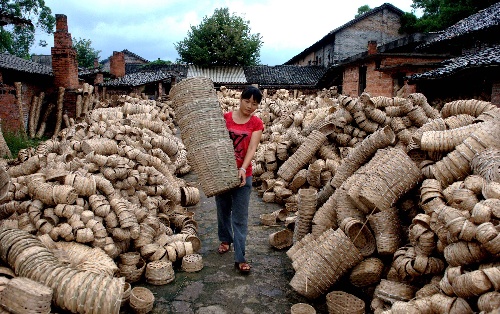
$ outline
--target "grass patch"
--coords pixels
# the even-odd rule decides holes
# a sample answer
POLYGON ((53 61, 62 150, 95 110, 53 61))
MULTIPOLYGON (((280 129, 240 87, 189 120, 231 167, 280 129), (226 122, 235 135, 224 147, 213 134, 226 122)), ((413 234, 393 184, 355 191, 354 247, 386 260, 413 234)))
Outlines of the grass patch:
MULTIPOLYGON (((23 149, 29 148, 30 147, 35 148, 42 142, 46 140, 45 138, 35 139, 29 138, 23 134, 19 132, 4 132, 3 135, 6 142, 11 152, 13 158, 17 158, 18 152, 23 149)), ((8 156, 3 156, 1 157, 5 158, 8 156)))

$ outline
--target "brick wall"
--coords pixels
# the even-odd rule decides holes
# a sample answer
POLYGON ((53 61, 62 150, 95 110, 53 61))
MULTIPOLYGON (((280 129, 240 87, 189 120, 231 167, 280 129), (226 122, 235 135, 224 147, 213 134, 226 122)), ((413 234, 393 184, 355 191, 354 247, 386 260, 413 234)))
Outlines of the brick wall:
POLYGON ((5 84, 0 87, 0 118, 2 122, 2 132, 18 132, 21 122, 27 129, 28 116, 33 97, 40 94, 40 92, 45 90, 34 84, 26 82, 22 82, 21 91, 22 89, 22 96, 21 101, 23 116, 20 117, 17 103, 15 86, 5 84))
POLYGON ((123 52, 114 51, 112 56, 110 58, 110 73, 116 77, 123 77, 125 74, 125 57, 123 52))
MULTIPOLYGON (((374 96, 382 96, 391 97, 396 96, 396 92, 403 86, 398 86, 397 76, 403 74, 407 76, 417 73, 421 73, 430 70, 428 67, 413 67, 416 65, 422 65, 442 61, 444 58, 431 57, 419 58, 399 56, 394 57, 390 56, 381 60, 380 65, 380 69, 387 68, 384 70, 377 69, 374 60, 369 60, 364 63, 359 63, 348 66, 344 70, 342 93, 354 97, 359 96, 363 91, 359 91, 359 70, 360 66, 367 66, 366 77, 366 86, 365 91, 374 96), (387 70, 392 67, 394 67, 394 70, 387 70)), ((405 95, 416 92, 417 88, 413 85, 405 85, 405 95)))
POLYGON ((343 73, 342 94, 344 94, 353 97, 357 97, 358 95, 359 81, 359 68, 357 67, 346 67, 343 73))
POLYGON ((67 19, 66 15, 60 14, 56 14, 56 30, 54 34, 54 46, 51 50, 53 71, 54 75, 54 83, 56 87, 63 87, 67 89, 76 89, 79 87, 78 74, 78 67, 75 49, 72 46, 72 42, 71 35, 68 31, 67 19))

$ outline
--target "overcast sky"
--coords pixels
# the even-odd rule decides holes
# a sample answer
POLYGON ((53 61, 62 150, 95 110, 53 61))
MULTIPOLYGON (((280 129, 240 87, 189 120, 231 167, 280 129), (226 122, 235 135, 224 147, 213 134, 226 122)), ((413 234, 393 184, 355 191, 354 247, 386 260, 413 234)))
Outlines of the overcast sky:
MULTIPOLYGON (((51 8, 53 14, 65 14, 68 20, 68 30, 73 38, 91 40, 93 49, 100 50, 100 60, 106 59, 115 51, 128 50, 150 61, 160 59, 175 62, 178 57, 174 44, 186 38, 191 26, 198 26, 204 17, 212 16, 215 9, 227 7, 230 13, 234 13, 248 21, 252 34, 260 33, 263 42, 260 55, 261 63, 265 65, 281 65, 319 40, 329 32, 352 20, 360 6, 367 5, 374 8, 388 2, 405 12, 411 12, 412 0, 352 0, 342 1, 324 0, 304 1, 276 0, 198 0, 194 1, 176 0, 45 0, 45 4, 51 8)), ((37 32, 35 40, 45 39, 48 44, 46 48, 34 46, 31 53, 50 54, 50 49, 53 45, 53 36, 37 32)))

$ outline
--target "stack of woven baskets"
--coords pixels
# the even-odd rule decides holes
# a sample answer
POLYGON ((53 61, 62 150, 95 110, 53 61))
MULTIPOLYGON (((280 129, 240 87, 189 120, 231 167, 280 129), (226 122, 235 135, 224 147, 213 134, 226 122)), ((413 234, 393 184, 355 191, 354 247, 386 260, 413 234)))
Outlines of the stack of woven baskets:
POLYGON ((181 137, 187 149, 189 162, 196 174, 204 192, 207 197, 216 195, 238 186, 239 182, 232 141, 229 136, 213 83, 210 79, 202 77, 186 78, 173 86, 170 93, 176 117, 181 133, 181 137))
MULTIPOLYGON (((44 297, 51 296, 52 302, 60 308, 75 313, 88 313, 92 311, 106 313, 119 313, 125 282, 123 277, 119 278, 93 272, 78 269, 66 263, 59 262, 52 252, 44 246, 38 238, 22 230, 14 229, 0 228, 0 255, 3 261, 8 262, 18 276, 27 278, 48 287, 43 291, 44 297)), ((30 301, 18 299, 21 303, 30 301)), ((30 300, 34 302, 38 299, 34 298, 30 300)), ((17 297, 21 295, 16 292, 17 297)), ((15 306, 13 302, 10 306, 15 306)), ((11 301, 15 302, 16 298, 11 301)))

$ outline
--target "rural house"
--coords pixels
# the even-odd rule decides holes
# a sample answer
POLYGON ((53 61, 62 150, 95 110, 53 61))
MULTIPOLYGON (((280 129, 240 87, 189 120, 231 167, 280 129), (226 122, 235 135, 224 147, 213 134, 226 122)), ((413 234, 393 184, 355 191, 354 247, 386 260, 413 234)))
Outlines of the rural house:
POLYGON ((400 17, 405 13, 391 4, 386 3, 369 11, 330 32, 318 41, 285 63, 285 65, 315 65, 329 67, 350 56, 366 51, 366 43, 369 41, 375 41, 380 45, 393 41, 398 38, 405 36, 398 33, 400 26, 400 17))
POLYGON ((432 39, 417 46, 415 50, 431 54, 437 51, 448 51, 453 57, 447 58, 428 71, 413 74, 408 77, 408 83, 414 85, 416 90, 425 94, 430 99, 461 99, 474 98, 489 101, 500 107, 500 2, 497 3, 470 16, 449 27, 432 39))
POLYGON ((337 86, 340 92, 351 97, 358 97, 362 92, 367 92, 373 95, 391 97, 398 95, 403 96, 415 92, 415 88, 405 85, 405 77, 412 74, 421 72, 435 68, 435 64, 450 56, 449 55, 436 53, 432 54, 415 52, 415 47, 427 39, 429 35, 416 33, 378 47, 376 41, 368 41, 366 51, 347 58, 336 64, 328 68, 325 74, 318 82, 318 87, 323 88, 327 88, 330 86, 337 86))

